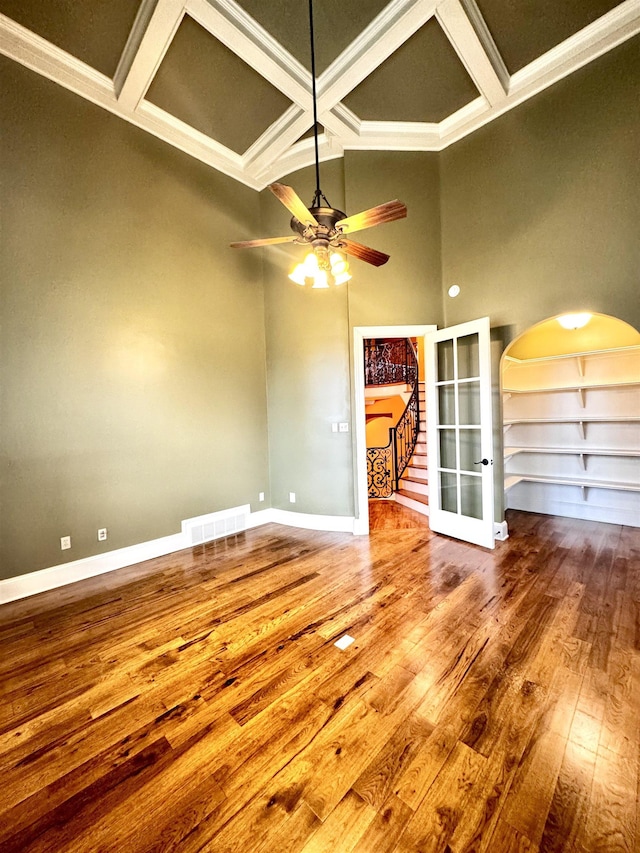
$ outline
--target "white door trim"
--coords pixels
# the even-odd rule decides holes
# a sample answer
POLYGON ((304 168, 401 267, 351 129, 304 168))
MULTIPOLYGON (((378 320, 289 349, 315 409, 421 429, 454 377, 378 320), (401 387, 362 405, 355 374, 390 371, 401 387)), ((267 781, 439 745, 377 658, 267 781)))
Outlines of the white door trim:
POLYGON ((355 409, 353 420, 354 425, 356 474, 354 481, 354 503, 356 510, 354 524, 354 534, 365 535, 369 534, 368 498, 366 452, 365 384, 364 379, 364 362, 363 341, 368 338, 395 337, 399 338, 414 337, 423 337, 437 329, 436 324, 428 325, 364 326, 356 326, 353 330, 353 378, 355 409))

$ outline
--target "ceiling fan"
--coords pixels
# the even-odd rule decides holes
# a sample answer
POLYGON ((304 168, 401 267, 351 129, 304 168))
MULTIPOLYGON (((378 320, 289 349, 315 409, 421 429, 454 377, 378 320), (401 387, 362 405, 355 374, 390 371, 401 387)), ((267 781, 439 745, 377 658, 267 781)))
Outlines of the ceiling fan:
POLYGON ((298 264, 289 278, 302 286, 311 280, 313 287, 329 287, 329 281, 339 285, 351 279, 346 261, 340 253, 346 254, 378 267, 386 263, 391 256, 349 239, 350 233, 406 217, 407 211, 405 204, 398 200, 389 201, 351 216, 331 206, 320 188, 315 58, 313 20, 313 0, 309 0, 309 9, 314 129, 316 188, 311 205, 307 208, 293 188, 280 183, 269 184, 269 188, 292 214, 290 225, 294 235, 236 242, 229 244, 233 248, 251 248, 284 243, 291 243, 309 246, 311 250, 302 264, 298 264))

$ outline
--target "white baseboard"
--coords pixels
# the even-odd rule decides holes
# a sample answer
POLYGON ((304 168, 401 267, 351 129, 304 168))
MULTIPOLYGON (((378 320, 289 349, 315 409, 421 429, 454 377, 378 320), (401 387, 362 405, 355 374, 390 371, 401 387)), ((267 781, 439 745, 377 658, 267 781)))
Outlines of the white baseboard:
MULTIPOLYGON (((182 522, 182 532, 168 536, 51 567, 0 581, 0 604, 7 603, 118 569, 191 547, 193 543, 189 532, 190 522, 208 521, 211 516, 203 516, 182 522)), ((316 515, 273 509, 267 509, 247 514, 246 530, 268 523, 275 523, 307 529, 354 533, 354 521, 353 517, 316 515)), ((225 510, 219 515, 226 515, 233 510, 225 510)))
POLYGON ((324 531, 344 532, 353 533, 355 519, 350 516, 341 516, 319 515, 294 512, 286 510, 275 509, 271 509, 272 516, 270 520, 279 524, 313 530, 324 531))
POLYGON ((180 533, 62 564, 0 581, 0 604, 6 603, 43 592, 121 568, 178 551, 190 546, 184 534, 180 533))
POLYGON ((509 537, 508 526, 506 520, 501 521, 503 522, 494 522, 494 535, 496 540, 501 541, 506 541, 509 537))
POLYGON ((250 514, 247 523, 247 529, 249 529, 269 523, 275 522, 275 518, 273 516, 273 509, 268 508, 250 514))

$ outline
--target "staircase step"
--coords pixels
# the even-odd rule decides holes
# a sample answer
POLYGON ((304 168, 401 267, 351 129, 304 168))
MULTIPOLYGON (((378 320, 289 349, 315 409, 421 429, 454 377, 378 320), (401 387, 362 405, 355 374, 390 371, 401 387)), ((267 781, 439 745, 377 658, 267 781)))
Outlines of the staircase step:
POLYGON ((426 478, 419 478, 406 476, 406 471, 400 479, 399 484, 400 490, 419 493, 422 496, 428 496, 428 482, 426 478))
POLYGON ((423 485, 428 485, 428 478, 426 477, 413 474, 409 474, 409 476, 405 470, 405 472, 400 479, 403 481, 415 483, 423 485))
POLYGON ((419 465, 411 464, 406 467, 405 473, 410 477, 416 477, 420 479, 428 480, 426 475, 429 468, 425 465, 419 465))
POLYGON ((410 461, 410 465, 415 466, 422 466, 427 467, 428 463, 428 458, 426 454, 420 454, 414 453, 410 461))
POLYGON ((427 455, 427 447, 426 443, 417 442, 414 450, 414 454, 421 455, 427 455))
POLYGON ((414 500, 424 505, 428 505, 428 496, 411 490, 403 489, 398 489, 396 494, 409 499, 414 500))
POLYGON ((402 489, 395 492, 396 501, 402 505, 414 510, 424 515, 429 515, 428 500, 426 496, 417 493, 402 489))

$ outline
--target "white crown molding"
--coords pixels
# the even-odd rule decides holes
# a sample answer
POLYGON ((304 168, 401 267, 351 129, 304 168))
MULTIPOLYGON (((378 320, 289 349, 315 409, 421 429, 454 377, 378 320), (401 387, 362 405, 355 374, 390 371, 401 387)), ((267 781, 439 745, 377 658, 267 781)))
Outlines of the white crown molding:
POLYGON ((437 0, 393 0, 388 5, 320 76, 317 81, 318 111, 323 112, 330 110, 380 65, 424 24, 434 15, 437 5, 437 0))
POLYGON ((509 93, 515 100, 509 99, 509 108, 534 95, 602 55, 640 32, 640 0, 626 0, 626 1, 526 66, 511 77, 509 93))
MULTIPOLYGON (((0 13, 0 49, 1 53, 253 189, 260 190, 269 182, 314 163, 313 140, 297 140, 313 124, 310 73, 233 0, 144 0, 113 80, 0 13), (149 102, 143 97, 185 13, 191 16, 294 102, 241 156, 149 102)), ((319 120, 325 128, 320 147, 320 160, 340 158, 345 150, 396 150, 439 151, 454 143, 640 32, 640 0, 627 0, 510 77, 474 0, 393 0, 386 7, 318 79, 319 120), (361 121, 341 100, 434 14, 483 95, 439 123, 383 122, 361 121)))
POLYGON ((434 123, 406 122, 361 121, 360 133, 355 144, 346 144, 345 149, 350 150, 411 151, 429 151, 438 150, 440 146, 439 124, 434 123))
MULTIPOLYGON (((261 190, 269 184, 294 172, 311 165, 315 162, 315 147, 313 138, 308 138, 298 142, 287 151, 276 161, 270 164, 263 171, 253 175, 261 190)), ((320 162, 342 158, 344 150, 339 140, 324 133, 318 136, 318 153, 320 162)))
MULTIPOLYGON (((460 1, 461 0, 444 0, 436 9, 436 16, 441 26, 479 91, 492 106, 505 100, 507 94, 508 76, 505 68, 502 76, 494 65, 495 61, 500 70, 501 63, 496 62, 497 51, 493 42, 482 42, 460 1), (488 44, 494 45, 491 54, 487 53, 488 44)), ((486 28, 484 35, 489 36, 486 28)))
POLYGON ((88 100, 113 112, 118 112, 113 85, 111 79, 7 17, 0 13, 0 53, 88 100))
POLYGON ((340 139, 346 144, 351 141, 357 141, 360 133, 361 123, 360 119, 349 109, 342 102, 338 102, 330 111, 326 111, 321 115, 320 120, 324 127, 340 139))
POLYGON ((259 184, 245 171, 242 157, 191 126, 148 101, 144 100, 139 106, 135 114, 135 123, 157 137, 208 165, 254 189, 260 189, 259 184))
POLYGON ((185 9, 187 13, 283 94, 300 107, 308 107, 311 103, 311 74, 263 28, 236 3, 231 0, 186 0, 185 9))
POLYGON ((510 76, 503 59, 499 51, 475 0, 459 0, 467 17, 470 22, 495 73, 498 77, 502 88, 504 92, 508 91, 510 76))
POLYGON ((486 114, 489 107, 484 97, 481 96, 461 108, 440 122, 439 127, 440 143, 439 151, 451 144, 449 141, 454 137, 459 138, 470 133, 469 127, 473 127, 480 122, 486 114))
POLYGON ((286 153, 300 138, 309 128, 309 114, 296 105, 292 105, 279 119, 275 121, 243 155, 243 164, 246 171, 254 175, 258 174, 286 153))
POLYGON ((494 106, 485 105, 484 109, 472 112, 466 117, 460 114, 459 121, 449 124, 453 116, 444 120, 442 130, 442 148, 446 148, 552 85, 640 32, 640 0, 627 0, 622 4, 531 63, 512 76, 507 97, 503 102, 494 106))
POLYGON ((120 103, 124 108, 132 111, 136 109, 144 97, 163 59, 184 16, 184 0, 143 0, 123 52, 114 77, 114 86, 120 103))
POLYGON ((244 171, 242 158, 204 134, 147 101, 143 101, 135 112, 128 109, 117 101, 112 80, 104 75, 6 17, 0 14, 0 52, 23 65, 130 123, 144 130, 210 166, 254 189, 260 189, 255 180, 244 171))

